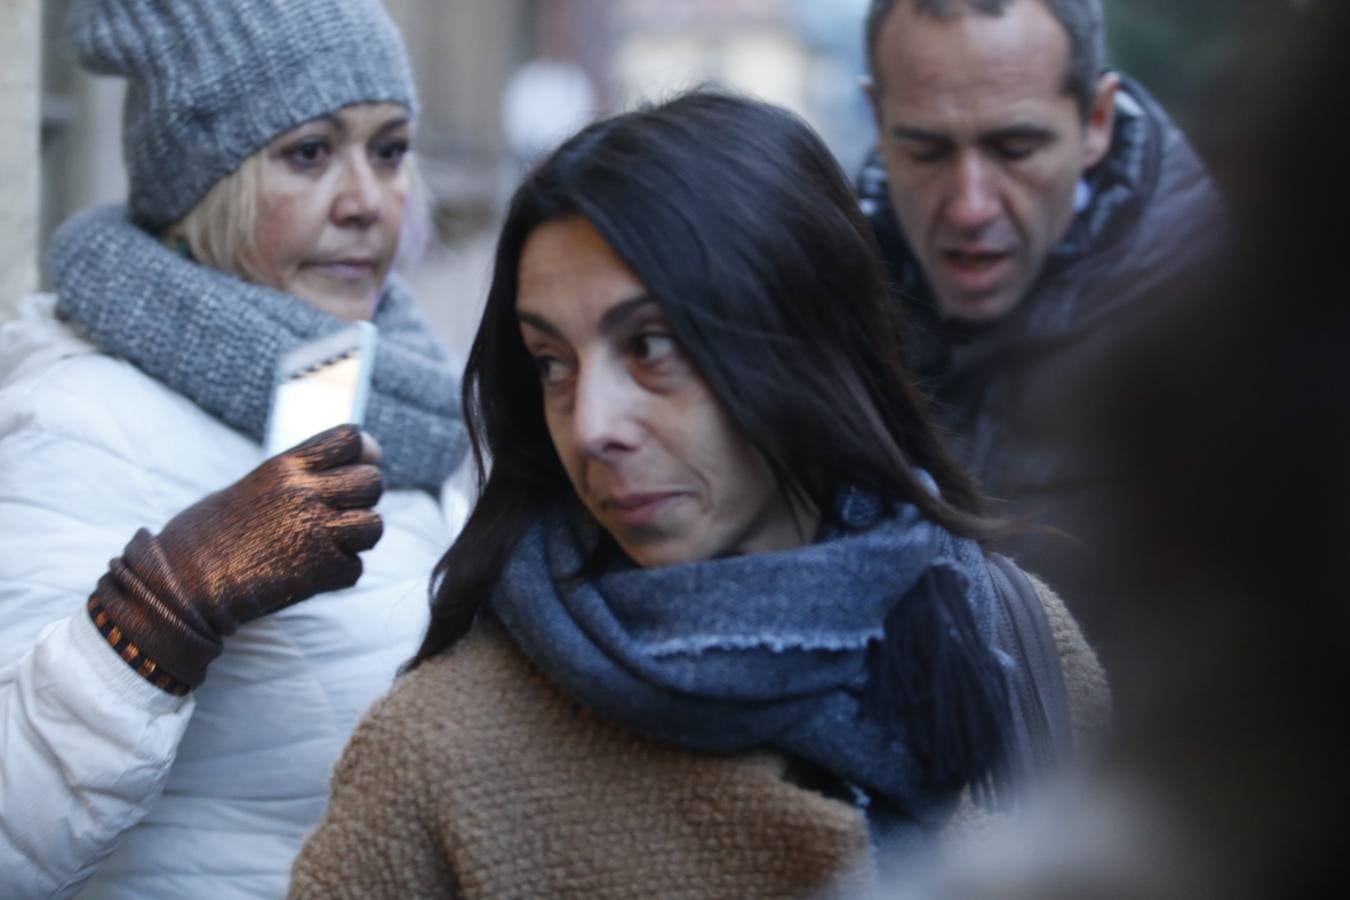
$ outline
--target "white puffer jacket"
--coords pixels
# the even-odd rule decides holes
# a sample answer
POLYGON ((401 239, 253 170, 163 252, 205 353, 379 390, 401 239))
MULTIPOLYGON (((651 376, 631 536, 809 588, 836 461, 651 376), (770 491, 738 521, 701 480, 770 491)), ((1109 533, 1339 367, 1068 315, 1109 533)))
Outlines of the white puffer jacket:
POLYGON ((53 297, 28 297, 19 319, 0 328, 0 894, 7 898, 72 895, 139 898, 252 898, 284 895, 292 859, 325 807, 329 772, 363 710, 390 687, 398 665, 412 654, 426 624, 428 575, 462 516, 463 504, 451 490, 439 500, 412 490, 387 492, 377 507, 386 524, 381 542, 363 556, 364 575, 353 589, 318 596, 239 629, 210 668, 205 684, 186 698, 170 697, 133 674, 89 623, 83 607, 96 582, 138 528, 160 529, 175 513, 242 476, 263 460, 259 446, 124 361, 100 354, 52 317, 53 297))

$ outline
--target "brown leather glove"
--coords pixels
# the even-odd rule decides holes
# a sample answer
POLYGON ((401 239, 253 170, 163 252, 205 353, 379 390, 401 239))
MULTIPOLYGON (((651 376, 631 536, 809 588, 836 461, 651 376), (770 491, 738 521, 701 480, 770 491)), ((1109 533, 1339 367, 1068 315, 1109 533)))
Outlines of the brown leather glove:
POLYGON ((156 537, 141 528, 99 582, 93 597, 124 635, 165 672, 192 688, 203 682, 207 665, 222 651, 221 638, 234 632, 240 625, 317 594, 355 584, 363 569, 358 553, 374 546, 383 533, 381 517, 370 509, 383 492, 380 470, 363 459, 363 438, 357 427, 345 425, 330 429, 265 462, 231 486, 210 495, 174 517, 156 537))

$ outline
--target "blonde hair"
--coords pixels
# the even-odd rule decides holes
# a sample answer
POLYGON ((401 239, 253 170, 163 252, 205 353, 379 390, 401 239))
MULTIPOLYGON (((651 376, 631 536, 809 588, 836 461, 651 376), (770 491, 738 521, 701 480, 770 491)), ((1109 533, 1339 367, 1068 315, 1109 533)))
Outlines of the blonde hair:
POLYGON ((249 270, 247 261, 254 251, 262 168, 262 151, 249 155, 237 170, 219 179, 201 200, 181 219, 166 230, 163 240, 172 248, 179 249, 178 243, 184 240, 195 261, 250 281, 258 280, 249 270))

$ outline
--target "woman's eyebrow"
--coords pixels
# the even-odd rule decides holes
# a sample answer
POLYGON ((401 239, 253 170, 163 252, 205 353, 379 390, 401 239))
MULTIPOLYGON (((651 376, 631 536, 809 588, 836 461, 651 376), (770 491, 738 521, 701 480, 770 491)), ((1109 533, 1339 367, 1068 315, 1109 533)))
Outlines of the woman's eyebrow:
POLYGON ((562 338, 561 331, 547 319, 541 315, 517 309, 517 318, 519 323, 528 325, 553 337, 562 338))
MULTIPOLYGON (((601 334, 609 336, 623 328, 628 321, 651 305, 656 304, 656 300, 645 294, 641 294, 614 304, 601 315, 598 327, 601 334)), ((522 324, 528 325, 553 337, 563 338, 561 330, 545 317, 537 313, 517 309, 517 320, 522 324)))
POLYGON ((647 306, 656 304, 656 300, 645 294, 640 294, 626 300, 620 301, 605 311, 600 318, 599 329, 602 334, 608 336, 623 328, 627 321, 644 310, 647 306))
POLYGON ((376 136, 380 136, 408 125, 411 121, 409 116, 400 116, 386 122, 379 127, 376 132, 376 136))
POLYGON ((345 122, 336 114, 329 113, 312 118, 298 127, 303 127, 307 125, 319 123, 325 124, 339 131, 345 131, 346 127, 345 122))

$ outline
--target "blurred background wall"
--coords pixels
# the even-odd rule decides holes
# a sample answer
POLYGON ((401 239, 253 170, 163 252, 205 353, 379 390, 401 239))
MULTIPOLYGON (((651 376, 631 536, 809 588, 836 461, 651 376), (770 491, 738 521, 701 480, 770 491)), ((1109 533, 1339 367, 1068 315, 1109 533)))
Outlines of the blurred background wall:
MULTIPOLYGON (((588 119, 701 83, 721 83, 796 109, 819 130, 847 170, 853 171, 875 137, 857 81, 863 69, 862 26, 866 0, 385 0, 408 42, 425 107, 416 144, 432 199, 433 237, 424 260, 409 273, 432 323, 457 353, 467 349, 486 288, 496 222, 506 198, 529 162, 588 119)), ((4 51, 4 120, 11 135, 36 135, 40 140, 6 141, 0 161, 4 204, 2 300, 45 281, 36 262, 56 224, 87 204, 118 200, 126 190, 119 149, 121 82, 81 72, 61 34, 70 0, 0 0, 0 51, 4 51)), ((1240 65, 1234 28, 1244 11, 1272 0, 1106 0, 1114 62, 1153 89, 1209 152, 1207 95, 1232 67, 1240 65)))
POLYGON ((33 177, 39 166, 40 29, 38 0, 0 0, 0 59, 5 60, 0 75, 0 130, 7 137, 0 144, 0 320, 11 299, 34 289, 38 282, 37 251, 41 194, 33 177))

